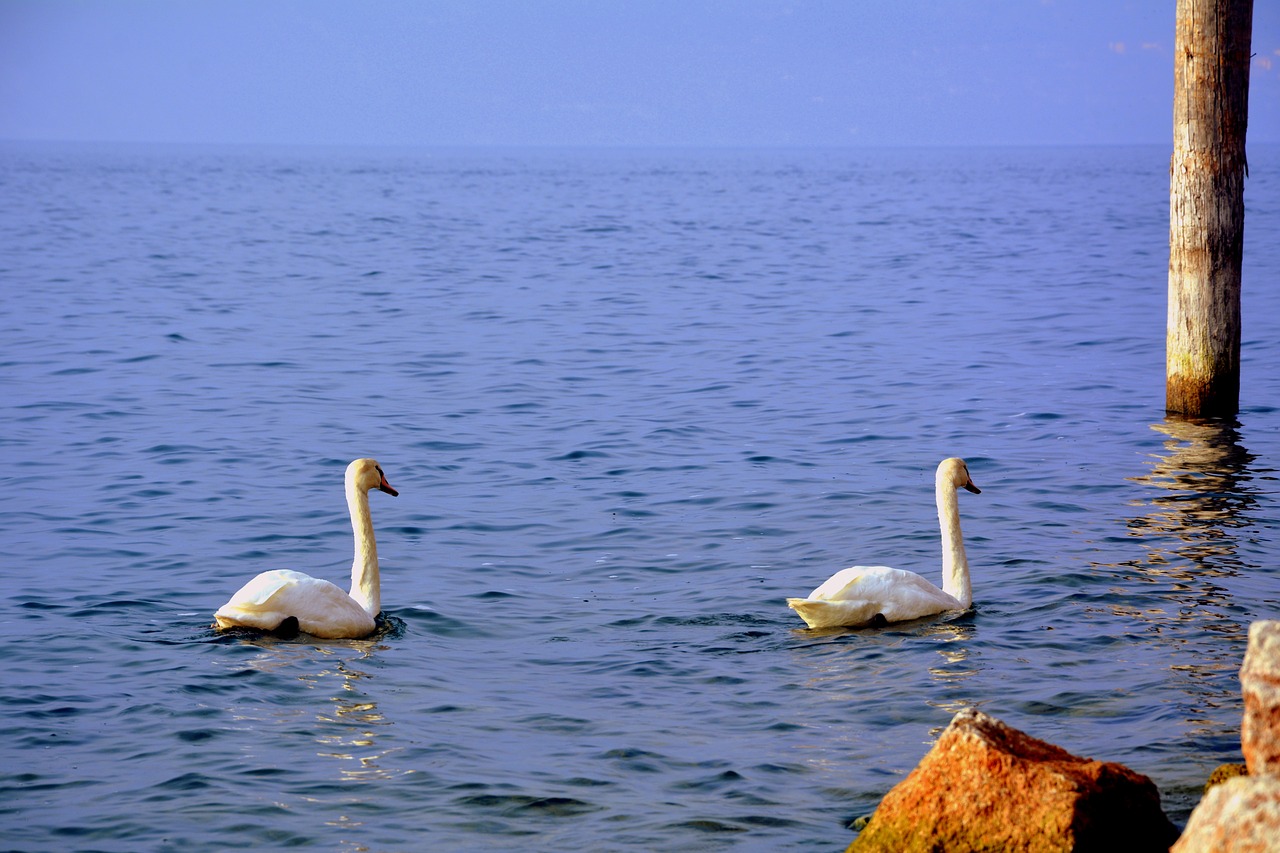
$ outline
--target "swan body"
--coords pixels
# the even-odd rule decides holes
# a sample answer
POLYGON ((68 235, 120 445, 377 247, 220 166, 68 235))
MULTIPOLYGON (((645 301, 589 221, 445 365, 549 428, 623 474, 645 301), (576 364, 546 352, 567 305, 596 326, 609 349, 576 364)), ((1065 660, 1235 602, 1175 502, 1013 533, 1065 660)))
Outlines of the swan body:
POLYGON ((215 614, 215 628, 222 630, 236 627, 275 631, 291 619, 296 621, 297 630, 322 638, 360 638, 373 634, 380 609, 380 576, 367 492, 374 488, 396 497, 399 493, 390 486, 376 460, 366 458, 355 460, 347 467, 344 482, 355 545, 350 593, 331 582, 291 570, 274 570, 261 573, 242 586, 215 614))
POLYGON ((974 493, 981 493, 971 480, 965 461, 950 457, 939 464, 934 482, 943 549, 943 589, 939 588, 914 572, 882 566, 855 566, 841 570, 818 587, 806 598, 787 598, 787 604, 798 613, 810 628, 859 627, 882 623, 913 620, 948 611, 968 609, 972 603, 969 568, 963 545, 957 501, 957 489, 962 488, 974 493))

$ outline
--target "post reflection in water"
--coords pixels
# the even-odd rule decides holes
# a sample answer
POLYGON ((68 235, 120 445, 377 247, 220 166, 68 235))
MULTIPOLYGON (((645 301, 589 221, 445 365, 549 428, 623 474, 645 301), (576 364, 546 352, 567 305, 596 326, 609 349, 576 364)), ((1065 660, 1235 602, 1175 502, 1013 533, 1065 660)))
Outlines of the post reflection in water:
POLYGON ((1238 685, 1232 675, 1238 669, 1250 619, 1246 602, 1235 601, 1240 589, 1259 569, 1241 556, 1241 536, 1258 521, 1253 516, 1258 500, 1252 467, 1255 457, 1241 445, 1238 422, 1191 420, 1171 415, 1151 428, 1167 436, 1163 453, 1154 457, 1147 473, 1129 480, 1159 490, 1149 498, 1133 503, 1143 511, 1127 520, 1127 535, 1141 541, 1146 556, 1112 566, 1150 584, 1150 595, 1112 605, 1113 611, 1134 623, 1143 623, 1168 662, 1167 667, 1190 702, 1183 712, 1193 734, 1217 734, 1227 709, 1238 703, 1238 685))
MULTIPOLYGON (((1235 531, 1255 523, 1249 514, 1258 501, 1249 483, 1254 479, 1249 467, 1255 458, 1239 442, 1238 423, 1197 421, 1170 416, 1151 428, 1170 437, 1164 444, 1167 454, 1155 457, 1147 474, 1129 479, 1140 484, 1157 487, 1166 491, 1141 504, 1152 510, 1128 521, 1129 534, 1148 540, 1146 561, 1130 563, 1143 574, 1173 578, 1186 584, 1185 590, 1195 595, 1194 603, 1201 607, 1230 604, 1223 590, 1210 579, 1237 574, 1246 567, 1239 558, 1235 531)), ((1196 616, 1184 607, 1183 615, 1196 616)))

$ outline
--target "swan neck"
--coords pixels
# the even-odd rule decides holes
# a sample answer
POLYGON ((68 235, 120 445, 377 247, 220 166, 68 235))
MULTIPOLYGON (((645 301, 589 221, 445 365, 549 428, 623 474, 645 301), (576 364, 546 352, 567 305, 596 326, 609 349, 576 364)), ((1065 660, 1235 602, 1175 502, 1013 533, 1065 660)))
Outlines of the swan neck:
POLYGON ((380 612, 380 579, 376 545, 367 492, 359 488, 353 483, 348 483, 346 491, 354 538, 354 554, 350 595, 371 616, 376 617, 380 612))
POLYGON ((957 599, 964 608, 971 606, 972 598, 969 569, 961 531, 956 486, 951 482, 939 480, 936 487, 936 497, 942 542, 943 574, 943 591, 957 599))

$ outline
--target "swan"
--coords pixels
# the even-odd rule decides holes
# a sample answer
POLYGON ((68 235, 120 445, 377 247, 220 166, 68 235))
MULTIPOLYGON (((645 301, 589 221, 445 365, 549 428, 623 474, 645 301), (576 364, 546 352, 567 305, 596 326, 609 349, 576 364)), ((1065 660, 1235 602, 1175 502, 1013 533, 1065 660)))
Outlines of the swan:
POLYGON ((215 614, 214 628, 221 630, 240 627, 287 633, 303 632, 320 638, 363 638, 374 632, 380 607, 380 578, 374 534, 367 493, 374 488, 393 496, 399 493, 388 482, 380 466, 374 459, 362 458, 349 463, 345 473, 345 491, 353 530, 355 550, 350 594, 331 582, 289 570, 274 570, 261 573, 244 585, 215 614))
POLYGON ((947 611, 968 609, 972 602, 969 568, 963 544, 957 501, 958 487, 979 495, 980 490, 972 481, 965 460, 949 457, 939 464, 934 481, 941 533, 943 558, 943 588, 939 589, 927 580, 914 572, 881 566, 854 566, 837 572, 805 598, 787 598, 787 604, 798 613, 810 628, 857 627, 916 619, 947 611))

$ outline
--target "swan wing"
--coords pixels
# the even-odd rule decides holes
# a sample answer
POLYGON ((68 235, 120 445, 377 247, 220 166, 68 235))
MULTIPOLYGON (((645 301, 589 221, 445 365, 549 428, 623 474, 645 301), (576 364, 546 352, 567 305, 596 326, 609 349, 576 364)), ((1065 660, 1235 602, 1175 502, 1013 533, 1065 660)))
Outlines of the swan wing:
POLYGON ((303 573, 290 570, 275 570, 260 573, 244 584, 229 600, 228 605, 234 604, 247 607, 261 606, 270 601, 272 597, 282 590, 303 581, 314 579, 303 573))
POLYGON ((810 593, 809 598, 832 601, 865 597, 865 591, 886 574, 913 574, 882 566, 854 566, 837 572, 810 593))
POLYGON ((333 583, 291 570, 275 570, 262 573, 252 579, 233 595, 215 614, 217 628, 242 627, 273 631, 288 617, 297 617, 300 631, 323 638, 361 637, 374 632, 375 620, 348 593, 333 583))
POLYGON ((807 599, 788 599, 788 605, 797 611, 810 627, 855 627, 870 624, 880 615, 887 622, 909 621, 949 610, 964 609, 960 602, 916 573, 882 566, 854 566, 838 572, 813 591, 807 599))

